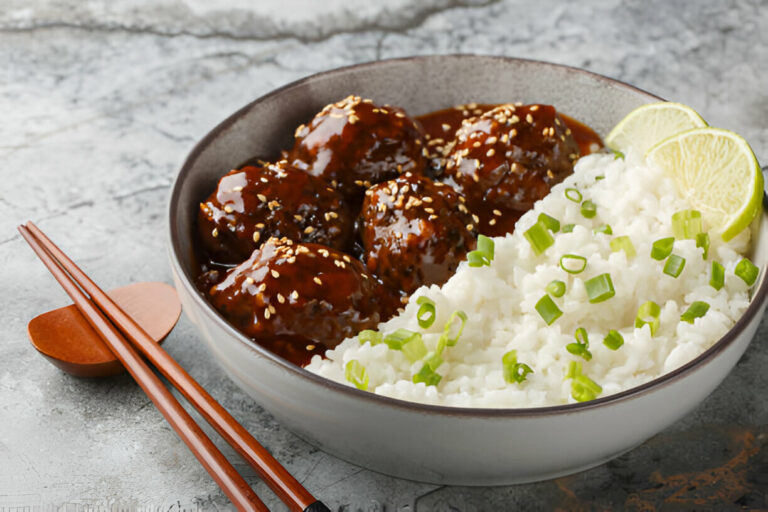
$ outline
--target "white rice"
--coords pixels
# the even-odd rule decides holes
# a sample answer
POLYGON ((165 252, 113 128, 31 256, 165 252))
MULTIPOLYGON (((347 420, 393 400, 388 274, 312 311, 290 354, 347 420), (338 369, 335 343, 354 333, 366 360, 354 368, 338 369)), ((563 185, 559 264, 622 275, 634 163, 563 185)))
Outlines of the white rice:
POLYGON ((664 262, 650 258, 651 244, 659 238, 672 236, 671 214, 690 208, 671 179, 630 153, 624 161, 602 153, 580 158, 572 176, 553 188, 550 194, 519 220, 514 234, 495 238, 495 259, 489 267, 473 268, 462 262, 456 274, 443 286, 421 287, 411 298, 403 313, 378 326, 385 335, 401 327, 422 333, 427 350, 434 350, 444 325, 455 310, 463 310, 469 318, 458 344, 443 351, 444 363, 436 370, 443 378, 436 387, 412 383, 412 376, 421 368, 422 362, 410 363, 403 354, 382 343, 372 346, 352 337, 326 353, 326 360, 316 355, 306 369, 328 378, 352 386, 345 378, 345 363, 357 359, 367 370, 370 392, 411 401, 462 407, 533 407, 572 403, 571 381, 564 378, 570 361, 582 361, 584 374, 603 387, 600 396, 613 394, 651 380, 692 360, 725 334, 746 309, 749 299, 747 285, 732 272, 749 245, 749 229, 727 244, 713 233, 707 261, 693 240, 675 241, 673 252, 687 259, 684 270, 677 279, 662 273, 664 262), (535 223, 541 212, 576 226, 572 232, 555 234, 555 244, 537 257, 522 233, 535 223), (553 299, 564 314, 549 327, 534 308, 553 278, 566 282, 565 296, 553 299), (601 303, 589 304, 583 282, 605 272, 610 273, 616 296, 601 303), (528 364, 533 371, 522 384, 506 382, 503 376, 502 355, 516 349, 518 361, 528 364), (652 338, 649 327, 633 327, 638 307, 650 299, 661 306, 660 327, 652 338), (588 331, 592 359, 587 362, 564 349, 580 326, 588 331), (597 216, 588 220, 581 215, 579 205, 563 197, 566 187, 576 187, 597 205, 597 216), (416 299, 424 294, 436 303, 436 320, 428 330, 418 327, 416 299), (560 256, 571 252, 589 258, 585 271, 574 276, 559 267, 560 256), (612 252, 609 240, 620 235, 629 235, 638 255, 628 260, 623 251, 612 252), (680 321, 680 315, 695 301, 706 301, 711 308, 692 324, 680 321), (711 261, 718 260, 726 269, 725 287, 718 291, 709 285, 711 261), (610 328, 620 331, 625 344, 614 352, 601 343, 610 328), (594 234, 593 228, 608 223, 614 235, 594 234))

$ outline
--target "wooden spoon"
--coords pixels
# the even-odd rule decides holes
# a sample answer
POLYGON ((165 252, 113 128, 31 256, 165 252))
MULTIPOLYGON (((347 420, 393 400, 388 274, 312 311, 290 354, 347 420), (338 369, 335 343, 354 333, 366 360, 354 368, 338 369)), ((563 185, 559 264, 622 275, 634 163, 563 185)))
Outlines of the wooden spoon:
MULTIPOLYGON (((98 334, 74 305, 70 305, 44 313, 32 319, 28 325, 28 334, 33 346, 53 364, 66 372, 79 377, 102 377, 114 375, 124 372, 124 368, 98 334)), ((156 282, 130 284, 111 291, 107 294, 140 325, 158 344, 168 335, 180 317, 181 303, 174 288, 164 283, 156 282)))

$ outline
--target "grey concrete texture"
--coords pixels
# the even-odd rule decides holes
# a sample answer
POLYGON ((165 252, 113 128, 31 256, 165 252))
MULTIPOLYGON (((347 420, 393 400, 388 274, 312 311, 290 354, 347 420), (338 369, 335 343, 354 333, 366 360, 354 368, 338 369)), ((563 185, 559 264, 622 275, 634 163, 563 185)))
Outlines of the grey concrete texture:
MULTIPOLYGON (((746 137, 763 164, 768 158, 768 1, 653 1, 585 0, 578 2, 473 1, 443 0, 374 2, 289 0, 210 2, 199 0, 132 1, 0 0, 0 289, 3 295, 0 328, 0 510, 222 510, 232 506, 137 386, 126 375, 97 381, 73 378, 47 363, 28 343, 25 326, 32 317, 69 302, 17 233, 16 225, 33 219, 105 289, 151 280, 170 282, 165 233, 168 190, 187 152, 209 129, 242 105, 279 86, 313 73, 358 62, 409 55, 460 52, 524 57, 566 64, 611 76, 696 109, 713 125, 731 129, 746 137)), ((334 510, 360 511, 691 509, 720 510, 768 507, 768 346, 765 320, 751 346, 727 380, 694 412, 647 443, 612 462, 572 477, 534 484, 491 488, 446 487, 394 479, 339 460, 296 438, 227 379, 202 346, 194 327, 183 316, 164 347, 307 487, 334 510)), ((216 441, 272 510, 287 510, 231 448, 216 441)))

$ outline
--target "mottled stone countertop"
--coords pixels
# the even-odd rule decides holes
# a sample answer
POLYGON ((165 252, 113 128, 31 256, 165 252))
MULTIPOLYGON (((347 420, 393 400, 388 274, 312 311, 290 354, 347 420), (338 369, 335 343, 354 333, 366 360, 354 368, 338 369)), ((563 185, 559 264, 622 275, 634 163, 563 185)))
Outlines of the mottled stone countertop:
MULTIPOLYGON (((68 301, 16 233, 16 225, 30 218, 38 223, 106 289, 141 280, 170 281, 164 226, 170 185, 187 152, 210 128, 241 106, 272 89, 315 72, 359 62, 407 55, 462 52, 523 57, 573 65, 623 80, 661 96, 691 105, 711 123, 745 135, 763 164, 768 159, 768 1, 650 1, 588 0, 565 2, 427 0, 421 1, 289 0, 210 2, 199 0, 128 1, 0 0, 0 289, 3 295, 0 328, 0 510, 226 509, 232 506, 136 385, 126 376, 97 381, 75 379, 56 369, 32 350, 24 328, 31 317, 68 301)), ((391 478, 335 459, 295 437, 231 383, 208 356, 191 324, 184 316, 164 346, 311 491, 336 510, 364 511, 419 510, 719 510, 768 508, 768 330, 764 321, 753 343, 726 381, 690 415, 628 454, 589 471, 543 483, 493 488, 466 488, 430 485, 391 478)), ((250 468, 221 446, 272 509, 285 509, 250 468)))

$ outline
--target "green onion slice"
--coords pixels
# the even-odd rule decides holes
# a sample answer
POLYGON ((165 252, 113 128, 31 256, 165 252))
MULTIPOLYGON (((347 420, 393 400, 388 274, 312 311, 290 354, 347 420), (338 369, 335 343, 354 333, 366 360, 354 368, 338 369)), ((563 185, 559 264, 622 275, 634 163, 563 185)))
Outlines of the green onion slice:
POLYGON ((562 297, 565 293, 566 289, 566 285, 563 281, 557 280, 552 280, 546 287, 546 291, 552 296, 557 298, 562 297))
POLYGON ((577 203, 581 203, 583 197, 581 193, 578 189, 574 188, 566 188, 564 194, 566 198, 572 201, 577 203))
POLYGON ((469 266, 473 267, 490 266, 490 262, 494 259, 494 255, 495 245, 492 239, 483 235, 479 235, 477 241, 477 246, 476 250, 470 252, 467 256, 469 266))
POLYGON ((589 343, 587 331, 582 327, 578 327, 575 333, 576 342, 566 345, 567 351, 572 354, 583 358, 588 361, 592 359, 592 354, 588 349, 589 343))
POLYGON ((666 258, 671 254, 673 247, 675 239, 674 237, 670 237, 657 240, 652 244, 651 254, 650 254, 652 258, 660 261, 666 258))
POLYGON ((556 218, 550 216, 545 213, 540 213, 538 217, 538 222, 543 224, 553 233, 557 233, 560 229, 560 224, 559 220, 555 219, 556 218))
POLYGON ((693 324, 695 319, 703 317, 708 311, 710 307, 708 303, 701 301, 694 301, 688 308, 681 316, 681 321, 684 321, 688 323, 693 324))
POLYGON ((611 278, 609 273, 605 273, 594 277, 584 282, 585 289, 590 303, 597 303, 602 302, 614 296, 615 292, 611 278))
POLYGON ((521 383, 526 380, 528 374, 534 372, 527 364, 517 362, 517 350, 511 350, 503 355, 502 359, 503 373, 505 381, 509 383, 521 383))
POLYGON ((565 271, 571 274, 578 274, 584 271, 587 265, 587 258, 579 255, 573 254, 564 254, 560 259, 560 267, 565 271))
POLYGON ((661 309, 659 305, 652 301, 647 301, 639 307, 634 324, 636 328, 641 328, 645 325, 649 325, 652 337, 657 331, 660 324, 660 318, 661 309))
POLYGON ((601 233, 609 235, 612 235, 613 233, 611 226, 607 224, 603 224, 593 229, 593 233, 596 234, 601 233))
POLYGON ((361 345, 369 343, 374 346, 382 342, 384 336, 380 332, 372 330, 364 330, 357 334, 361 345))
POLYGON ((427 354, 427 350, 422 338, 421 334, 418 333, 402 346, 402 351, 406 358, 412 363, 413 363, 421 359, 427 354))
POLYGON ((434 301, 425 296, 419 296, 416 301, 419 306, 417 314, 417 320, 420 327, 425 329, 430 327, 434 322, 436 315, 436 309, 434 301))
POLYGON ((597 207, 592 200, 586 200, 581 203, 581 214, 586 218, 592 218, 596 216, 597 207))
POLYGON ((679 277, 685 266, 686 261, 685 258, 675 254, 671 254, 664 265, 663 272, 668 275, 675 278, 679 277))
POLYGON ((636 256, 636 251, 633 245, 629 236, 624 235, 622 236, 618 236, 614 238, 610 241, 610 247, 613 252, 624 251, 628 260, 636 256))
POLYGON ((464 312, 460 310, 454 311, 444 327, 443 335, 445 336, 447 346, 454 346, 457 342, 462 333, 468 317, 464 312), (456 322, 457 318, 459 322, 456 328, 456 322), (450 335, 455 331, 455 335, 450 335))
POLYGON ((441 380, 442 376, 436 373, 437 368, 443 363, 443 361, 438 352, 430 352, 424 359, 424 363, 419 371, 413 376, 412 381, 415 383, 423 382, 428 386, 436 386, 441 380))
POLYGON ((696 247, 699 248, 699 247, 703 249, 703 253, 702 257, 706 260, 708 256, 708 252, 710 245, 710 239, 708 233, 704 232, 696 234, 696 247))
POLYGON ((752 286, 755 282, 758 276, 759 272, 759 268, 752 263, 749 259, 743 258, 736 266, 734 270, 735 275, 741 278, 748 286, 752 286))
POLYGON ((625 155, 623 152, 616 150, 610 150, 613 152, 614 156, 614 160, 621 159, 625 159, 625 155))
POLYGON ((712 261, 711 271, 711 275, 709 283, 715 290, 720 290, 724 284, 725 272, 724 268, 720 263, 716 261, 712 261))
POLYGON ((536 303, 535 308, 547 325, 550 325, 562 315, 562 312, 554 302, 549 295, 545 295, 536 303))
POLYGON ((367 391, 369 380, 366 369, 358 360, 352 359, 345 366, 345 378, 359 389, 367 391))
POLYGON ((390 349, 397 350, 401 350, 405 344, 411 341, 416 337, 422 337, 419 333, 402 328, 400 328, 384 337, 383 341, 387 344, 390 349))
POLYGON ((602 391, 602 387, 589 378, 582 374, 579 374, 573 378, 571 385, 571 393, 573 398, 579 402, 589 401, 595 399, 602 391))
POLYGON ((568 369, 564 380, 575 378, 577 376, 582 374, 582 363, 577 361, 570 361, 568 369))
POLYGON ((562 232, 565 233, 572 233, 576 225, 574 224, 567 224, 562 227, 562 232))
POLYGON ((672 214, 672 228, 675 238, 680 239, 694 239, 696 235, 702 232, 702 227, 701 212, 694 210, 683 210, 672 214))
POLYGON ((608 348, 615 351, 619 348, 624 344, 624 340, 622 335, 617 331, 612 329, 608 333, 603 340, 603 344, 608 348))
POLYGON ((541 255, 548 248, 554 244, 554 239, 547 228, 545 224, 538 220, 533 226, 524 232, 524 236, 528 241, 534 251, 537 255, 541 255))

